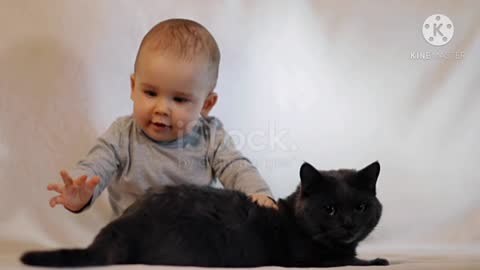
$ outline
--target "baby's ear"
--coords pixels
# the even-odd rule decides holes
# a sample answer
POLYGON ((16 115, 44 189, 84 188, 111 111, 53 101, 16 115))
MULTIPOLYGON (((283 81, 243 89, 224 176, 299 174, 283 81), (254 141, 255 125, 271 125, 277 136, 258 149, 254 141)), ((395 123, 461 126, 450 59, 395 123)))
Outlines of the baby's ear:
POLYGON ((132 98, 133 93, 135 86, 135 75, 133 72, 130 77, 131 87, 131 93, 130 97, 132 98))
POLYGON ((213 108, 217 102, 218 98, 218 95, 214 92, 213 91, 209 93, 205 100, 201 111, 201 115, 204 117, 207 117, 210 112, 213 108))

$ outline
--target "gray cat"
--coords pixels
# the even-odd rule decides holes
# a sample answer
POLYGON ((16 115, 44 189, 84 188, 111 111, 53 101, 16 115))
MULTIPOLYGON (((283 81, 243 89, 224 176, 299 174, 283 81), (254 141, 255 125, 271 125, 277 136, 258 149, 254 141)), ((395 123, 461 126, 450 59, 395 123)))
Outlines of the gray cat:
POLYGON ((102 229, 91 244, 85 249, 67 249, 27 252, 21 258, 22 262, 29 265, 48 266, 90 266, 120 264, 143 264, 224 267, 252 267, 272 265, 290 267, 325 267, 351 265, 389 265, 386 259, 363 260, 356 257, 356 246, 377 226, 383 208, 376 197, 376 183, 380 170, 379 162, 375 162, 360 171, 346 170, 318 171, 307 162, 302 165, 300 171, 301 184, 288 198, 278 200, 278 210, 257 206, 242 192, 195 186, 169 186, 157 189, 151 189, 120 216, 102 229))

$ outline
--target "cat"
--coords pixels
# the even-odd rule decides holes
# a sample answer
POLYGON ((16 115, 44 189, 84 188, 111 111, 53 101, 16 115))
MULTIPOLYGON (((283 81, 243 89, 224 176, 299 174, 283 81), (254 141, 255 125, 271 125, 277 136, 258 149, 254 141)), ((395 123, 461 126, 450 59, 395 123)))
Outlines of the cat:
POLYGON ((381 216, 382 206, 376 197, 376 184, 381 164, 375 162, 360 170, 342 170, 319 171, 306 162, 300 168, 300 183, 294 192, 284 199, 278 200, 278 210, 259 206, 250 200, 246 194, 238 191, 186 185, 151 188, 119 217, 104 227, 86 249, 62 249, 51 251, 34 251, 23 254, 21 260, 24 264, 55 267, 70 266, 93 266, 119 264, 171 265, 215 267, 246 267, 269 266, 300 267, 326 267, 352 265, 389 265, 386 259, 363 260, 356 257, 356 247, 376 226, 381 216))

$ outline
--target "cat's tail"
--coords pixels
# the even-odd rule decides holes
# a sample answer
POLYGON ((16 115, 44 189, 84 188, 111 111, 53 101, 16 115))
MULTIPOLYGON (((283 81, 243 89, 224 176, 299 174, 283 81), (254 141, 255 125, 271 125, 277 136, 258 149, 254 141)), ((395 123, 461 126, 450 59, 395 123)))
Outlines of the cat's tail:
POLYGON ((101 262, 96 258, 95 258, 89 249, 58 249, 60 250, 44 251, 35 251, 27 252, 22 255, 20 259, 24 264, 29 265, 37 266, 60 267, 87 266, 104 265, 106 264, 101 262))

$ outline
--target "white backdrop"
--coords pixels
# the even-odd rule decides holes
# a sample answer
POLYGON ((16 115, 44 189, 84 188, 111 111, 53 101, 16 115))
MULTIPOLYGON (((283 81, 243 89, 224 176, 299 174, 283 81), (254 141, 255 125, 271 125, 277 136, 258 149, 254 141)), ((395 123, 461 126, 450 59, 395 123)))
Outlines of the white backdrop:
POLYGON ((105 192, 94 207, 81 215, 74 215, 59 207, 51 209, 47 202, 53 194, 45 189, 49 182, 60 181, 59 169, 72 167, 115 118, 131 112, 129 80, 138 46, 144 34, 158 21, 173 17, 193 18, 206 26, 218 41, 222 55, 218 87, 219 103, 212 113, 221 118, 247 156, 255 162, 277 197, 285 197, 298 183, 298 169, 304 159, 321 169, 360 168, 378 159, 383 164, 377 191, 384 206, 384 214, 380 226, 362 247, 436 247, 440 245, 468 248, 480 246, 480 182, 478 168, 480 161, 480 27, 479 2, 473 1, 375 1, 201 1, 129 1, 125 0, 69 1, 1 0, 0 9, 0 250, 31 247, 83 246, 89 243, 95 234, 109 219, 109 209, 105 192), (446 14, 454 23, 455 35, 446 46, 437 47, 427 44, 422 35, 422 24, 427 17, 437 13, 446 14), (415 59, 415 55, 432 54, 431 59, 415 59))

